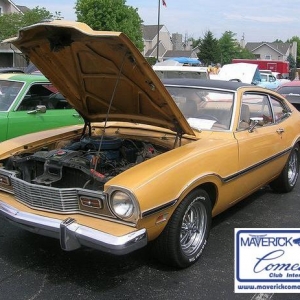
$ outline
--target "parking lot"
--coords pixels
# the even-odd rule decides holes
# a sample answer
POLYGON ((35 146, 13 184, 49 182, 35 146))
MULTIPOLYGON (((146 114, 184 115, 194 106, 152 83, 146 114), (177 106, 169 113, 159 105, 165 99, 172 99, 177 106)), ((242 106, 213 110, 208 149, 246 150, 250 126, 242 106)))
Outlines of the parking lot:
POLYGON ((61 250, 57 240, 35 235, 13 226, 0 218, 0 299, 24 299, 28 300, 41 299, 147 299, 234 299, 271 300, 299 299, 299 294, 234 294, 234 228, 251 227, 260 228, 264 227, 289 228, 300 228, 299 216, 300 212, 300 181, 294 191, 288 194, 274 194, 267 188, 261 190, 213 220, 213 226, 208 244, 199 262, 190 268, 183 270, 174 270, 157 263, 151 256, 148 247, 124 257, 111 256, 95 250, 83 249, 72 252, 65 252, 61 250))

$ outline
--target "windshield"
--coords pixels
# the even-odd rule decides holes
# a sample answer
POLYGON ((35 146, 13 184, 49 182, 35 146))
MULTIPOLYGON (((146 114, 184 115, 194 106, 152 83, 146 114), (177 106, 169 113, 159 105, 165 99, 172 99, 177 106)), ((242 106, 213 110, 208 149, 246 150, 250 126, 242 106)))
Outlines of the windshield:
POLYGON ((167 87, 174 100, 192 128, 199 130, 228 130, 230 127, 232 116, 232 111, 234 99, 234 93, 231 92, 199 88, 177 87, 167 87))
POLYGON ((10 107, 16 98, 22 88, 22 86, 25 84, 21 82, 2 80, 0 80, 0 111, 7 111, 10 107))

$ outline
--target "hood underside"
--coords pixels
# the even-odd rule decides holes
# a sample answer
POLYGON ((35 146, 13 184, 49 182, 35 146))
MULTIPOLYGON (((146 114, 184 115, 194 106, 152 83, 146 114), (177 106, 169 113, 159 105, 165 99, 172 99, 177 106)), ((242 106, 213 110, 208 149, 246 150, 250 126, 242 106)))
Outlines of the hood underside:
POLYGON ((18 37, 5 42, 11 42, 25 54, 68 100, 75 109, 82 115, 85 120, 90 122, 115 121, 124 121, 164 127, 181 133, 194 134, 191 128, 166 89, 143 56, 124 33, 116 32, 94 31, 84 23, 73 22, 57 21, 37 24, 21 29, 18 37))

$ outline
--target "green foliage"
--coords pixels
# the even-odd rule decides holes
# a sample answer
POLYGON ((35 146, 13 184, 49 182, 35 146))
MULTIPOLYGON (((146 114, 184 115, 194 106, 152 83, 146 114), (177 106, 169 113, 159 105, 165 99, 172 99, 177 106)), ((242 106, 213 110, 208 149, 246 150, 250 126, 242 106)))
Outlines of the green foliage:
POLYGON ((152 66, 156 64, 157 61, 156 57, 146 57, 147 62, 152 66))
POLYGON ((241 48, 238 42, 235 38, 236 34, 230 31, 225 31, 222 36, 219 40, 220 54, 219 60, 222 65, 231 63, 232 59, 237 57, 239 53, 241 48))
POLYGON ((296 67, 299 68, 300 68, 300 38, 298 36, 294 36, 290 39, 286 41, 289 43, 297 42, 297 52, 296 67))
POLYGON ((296 68, 296 62, 294 58, 290 53, 287 58, 287 61, 289 62, 289 66, 291 70, 292 69, 296 68))
POLYGON ((236 57, 233 58, 242 59, 255 59, 255 55, 252 52, 245 48, 242 48, 239 44, 237 48, 238 52, 236 53, 236 57))
POLYGON ((198 43, 198 51, 199 49, 198 57, 202 64, 206 65, 207 66, 213 63, 214 63, 218 62, 219 50, 218 40, 214 37, 211 31, 208 31, 204 34, 204 38, 196 41, 194 42, 198 43))
POLYGON ((214 36, 211 31, 207 31, 204 35, 203 39, 196 40, 192 39, 193 47, 197 47, 199 51, 198 57, 202 63, 206 66, 212 64, 221 63, 222 65, 227 64, 231 62, 233 58, 241 58, 250 59, 255 57, 250 51, 246 49, 241 47, 235 38, 235 34, 230 31, 226 31, 218 41, 214 36))
POLYGON ((85 23, 95 30, 110 31, 117 31, 124 32, 132 41, 138 49, 143 50, 142 21, 136 9, 130 6, 126 6, 126 0, 77 0, 75 7, 76 12, 78 21, 85 23))
POLYGON ((0 39, 1 41, 7 38, 12 37, 17 35, 19 28, 23 27, 22 26, 22 19, 20 14, 18 13, 14 13, 10 14, 4 14, 0 16, 0 39))
POLYGON ((32 9, 28 11, 23 14, 17 13, 4 14, 0 16, 0 40, 3 40, 17 35, 20 28, 31 25, 35 23, 39 22, 45 19, 50 19, 54 16, 44 8, 35 7, 37 8, 32 9))

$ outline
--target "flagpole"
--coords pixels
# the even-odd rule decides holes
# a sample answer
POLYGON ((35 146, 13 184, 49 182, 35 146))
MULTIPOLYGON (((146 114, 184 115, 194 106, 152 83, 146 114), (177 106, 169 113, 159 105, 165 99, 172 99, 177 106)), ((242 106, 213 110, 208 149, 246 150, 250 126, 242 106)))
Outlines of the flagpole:
POLYGON ((158 19, 157 34, 157 54, 156 61, 159 62, 159 36, 160 28, 159 30, 160 24, 160 1, 162 0, 158 0, 158 19))

